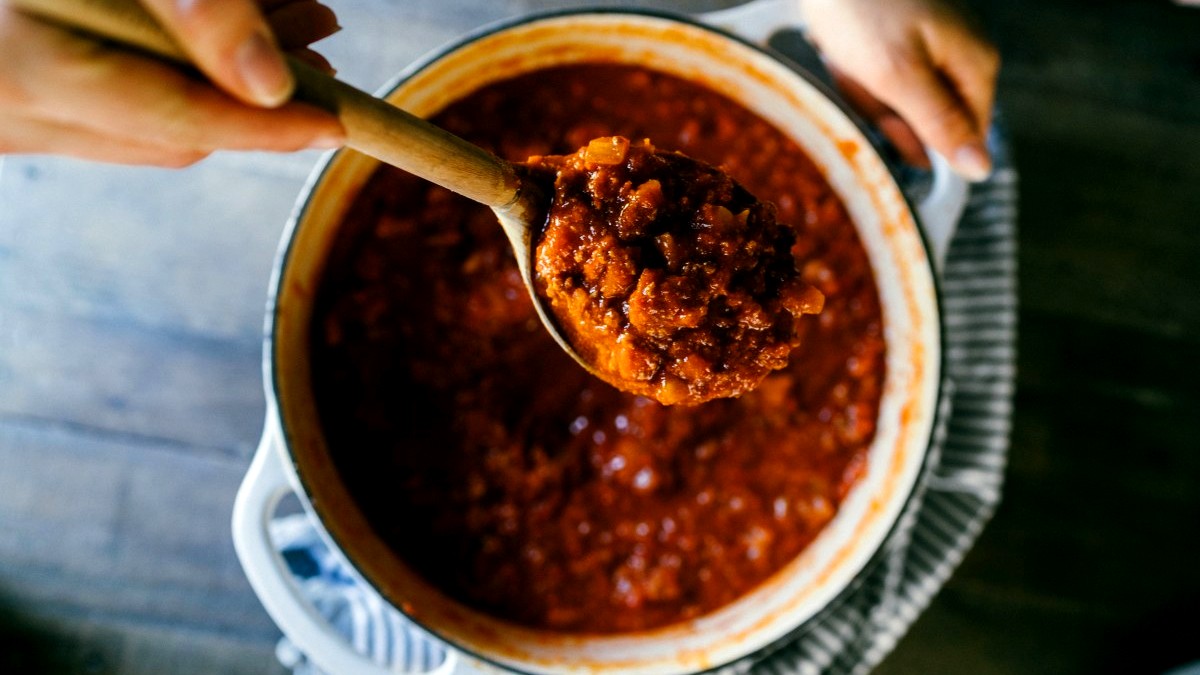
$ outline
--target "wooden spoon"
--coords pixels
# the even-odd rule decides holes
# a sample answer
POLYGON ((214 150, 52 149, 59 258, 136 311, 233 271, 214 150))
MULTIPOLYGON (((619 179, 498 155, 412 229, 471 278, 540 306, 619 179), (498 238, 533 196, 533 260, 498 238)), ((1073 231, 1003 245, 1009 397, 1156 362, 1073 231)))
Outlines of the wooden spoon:
MULTIPOLYGON (((425 179, 493 209, 511 244, 523 280, 540 318, 557 343, 584 368, 593 371, 563 336, 535 291, 531 275, 532 236, 537 224, 533 221, 546 211, 545 197, 534 183, 521 180, 512 164, 432 124, 289 56, 287 62, 296 80, 295 99, 335 114, 347 133, 346 146, 425 179)), ((140 49, 178 64, 191 65, 190 57, 146 10, 136 0, 9 0, 9 4, 26 14, 110 41, 140 49)))
MULTIPOLYGON (((699 403, 711 398, 738 395, 756 386, 770 371, 785 364, 789 350, 797 344, 792 315, 820 312, 820 294, 799 284, 789 240, 767 241, 791 229, 775 227, 773 207, 765 207, 718 169, 676 153, 656 152, 652 146, 636 147, 637 165, 658 170, 602 179, 656 190, 654 213, 677 211, 674 224, 691 233, 697 228, 723 232, 710 244, 741 242, 747 253, 736 261, 728 254, 684 265, 688 270, 636 270, 636 261, 656 254, 622 253, 621 247, 653 248, 647 237, 612 233, 640 219, 628 219, 632 199, 643 207, 649 202, 626 194, 599 195, 566 188, 611 164, 633 165, 626 162, 626 139, 598 139, 571 157, 524 165, 522 169, 434 125, 289 57, 287 62, 296 79, 295 98, 335 114, 347 133, 347 146, 437 184, 493 209, 510 242, 524 283, 542 323, 561 348, 590 373, 626 391, 651 396, 664 403, 699 403), (548 259, 536 260, 535 233, 554 224, 559 207, 569 210, 576 241, 622 241, 598 250, 548 248, 548 259), (618 276, 632 275, 620 294, 579 286, 588 273, 575 268, 559 269, 558 260, 586 256, 588 270, 618 255, 627 255, 618 276), (711 278, 724 275, 757 280, 757 294, 730 286, 708 288, 711 278), (548 299, 539 290, 554 290, 555 279, 533 277, 541 269, 560 272, 568 284, 548 299), (624 143, 618 157, 606 159, 604 148, 617 141, 624 143), (662 202, 663 184, 686 184, 662 202), (592 222, 586 226, 573 215, 583 210, 592 222), (716 267, 713 275, 696 275, 696 269, 716 267), (626 297, 639 277, 638 297, 626 297), (546 168, 571 171, 546 175, 546 168), (576 209, 580 199, 592 206, 576 209), (747 214, 755 214, 747 232, 747 214)), ((7 0, 23 12, 187 65, 188 56, 136 0, 7 0)), ((633 229, 664 225, 654 214, 633 229)), ((704 245, 692 246, 703 256, 704 245)))

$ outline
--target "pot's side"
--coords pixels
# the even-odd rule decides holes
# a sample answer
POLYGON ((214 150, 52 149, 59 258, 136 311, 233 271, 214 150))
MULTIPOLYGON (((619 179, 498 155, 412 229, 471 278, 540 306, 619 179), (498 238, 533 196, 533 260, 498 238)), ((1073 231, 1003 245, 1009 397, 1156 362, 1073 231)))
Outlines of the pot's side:
POLYGON ((876 439, 871 450, 868 473, 850 494, 833 522, 810 548, 761 587, 723 610, 690 622, 641 634, 597 637, 565 636, 509 625, 454 602, 425 583, 376 536, 338 478, 319 427, 309 369, 309 329, 313 296, 341 219, 376 163, 352 152, 339 153, 313 185, 301 207, 278 274, 268 380, 273 384, 286 441, 309 505, 332 539, 367 581, 400 610, 454 646, 510 668, 529 672, 604 671, 671 673, 696 671, 728 664, 773 643, 818 612, 852 580, 885 539, 915 482, 932 425, 940 363, 938 318, 932 274, 914 219, 891 175, 854 124, 808 82, 766 54, 710 29, 661 17, 613 13, 585 13, 542 18, 477 37, 404 77, 389 97, 397 105, 425 117, 487 83, 553 65, 596 60, 638 64, 700 81, 744 104, 797 140, 823 169, 851 213, 870 256, 883 304, 889 368, 876 439))

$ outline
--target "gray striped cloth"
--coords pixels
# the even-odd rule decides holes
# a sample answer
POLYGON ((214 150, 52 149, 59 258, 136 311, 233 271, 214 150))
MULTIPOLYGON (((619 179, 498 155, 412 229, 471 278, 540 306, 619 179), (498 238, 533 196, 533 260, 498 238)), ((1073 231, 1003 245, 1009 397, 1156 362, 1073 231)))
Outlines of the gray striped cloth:
POLYGON ((1016 231, 1017 175, 1000 132, 994 132, 990 143, 997 168, 986 182, 974 185, 950 246, 941 281, 945 360, 943 409, 929 449, 930 456, 913 497, 901 516, 899 525, 852 591, 844 595, 794 640, 750 669, 756 674, 865 674, 882 661, 953 573, 990 518, 1000 499, 1009 441, 1016 370, 1017 293, 1016 231))
MULTIPOLYGON (((1017 177, 1001 134, 995 131, 990 141, 997 168, 988 181, 974 185, 948 253, 941 283, 946 365, 941 415, 931 443, 930 456, 912 499, 878 556, 847 592, 776 651, 737 664, 727 670, 766 675, 868 673, 887 655, 952 574, 992 514, 1000 498, 1009 440, 1014 387, 1017 316, 1016 231, 1017 177)), ((435 667, 444 659, 444 648, 416 628, 368 587, 358 583, 344 559, 328 550, 304 513, 273 521, 274 540, 315 606, 360 652, 395 668, 417 672, 435 667)), ((300 675, 317 675, 318 671, 284 638, 276 649, 280 661, 300 675)), ((907 192, 920 193, 922 180, 901 174, 907 192)))

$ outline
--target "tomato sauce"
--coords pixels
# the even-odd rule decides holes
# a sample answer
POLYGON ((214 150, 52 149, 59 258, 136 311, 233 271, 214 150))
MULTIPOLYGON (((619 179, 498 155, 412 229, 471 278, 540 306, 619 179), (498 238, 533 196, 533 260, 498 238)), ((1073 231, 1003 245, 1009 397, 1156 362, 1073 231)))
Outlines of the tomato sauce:
POLYGON ((799 323, 804 349, 744 396, 687 407, 661 405, 649 398, 623 393, 587 374, 558 348, 538 321, 502 231, 489 210, 390 167, 379 168, 349 211, 319 288, 312 327, 313 375, 321 423, 339 472, 379 535, 432 584, 466 604, 515 623, 580 634, 647 630, 711 612, 743 595, 796 557, 821 531, 864 470, 885 376, 881 310, 868 259, 842 204, 808 157, 783 134, 735 102, 696 83, 633 66, 589 63, 549 69, 486 86, 436 115, 434 122, 510 160, 571 152, 602 135, 644 139, 721 167, 759 198, 775 202, 779 221, 793 224, 801 278, 825 294, 824 311, 799 323))

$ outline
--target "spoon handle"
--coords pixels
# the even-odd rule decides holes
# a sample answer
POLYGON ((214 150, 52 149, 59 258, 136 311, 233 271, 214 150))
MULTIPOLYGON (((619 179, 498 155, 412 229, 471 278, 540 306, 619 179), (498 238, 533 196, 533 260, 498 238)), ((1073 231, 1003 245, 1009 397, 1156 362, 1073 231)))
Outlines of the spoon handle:
MULTIPOLYGON (((297 79, 295 99, 319 107, 336 115, 346 131, 348 146, 489 206, 504 207, 515 202, 519 182, 510 164, 490 153, 389 103, 338 80, 290 56, 287 63, 297 79)), ((190 59, 176 42, 136 0, 6 0, 8 4, 22 11, 77 30, 143 50, 178 63, 191 64, 190 59)))

